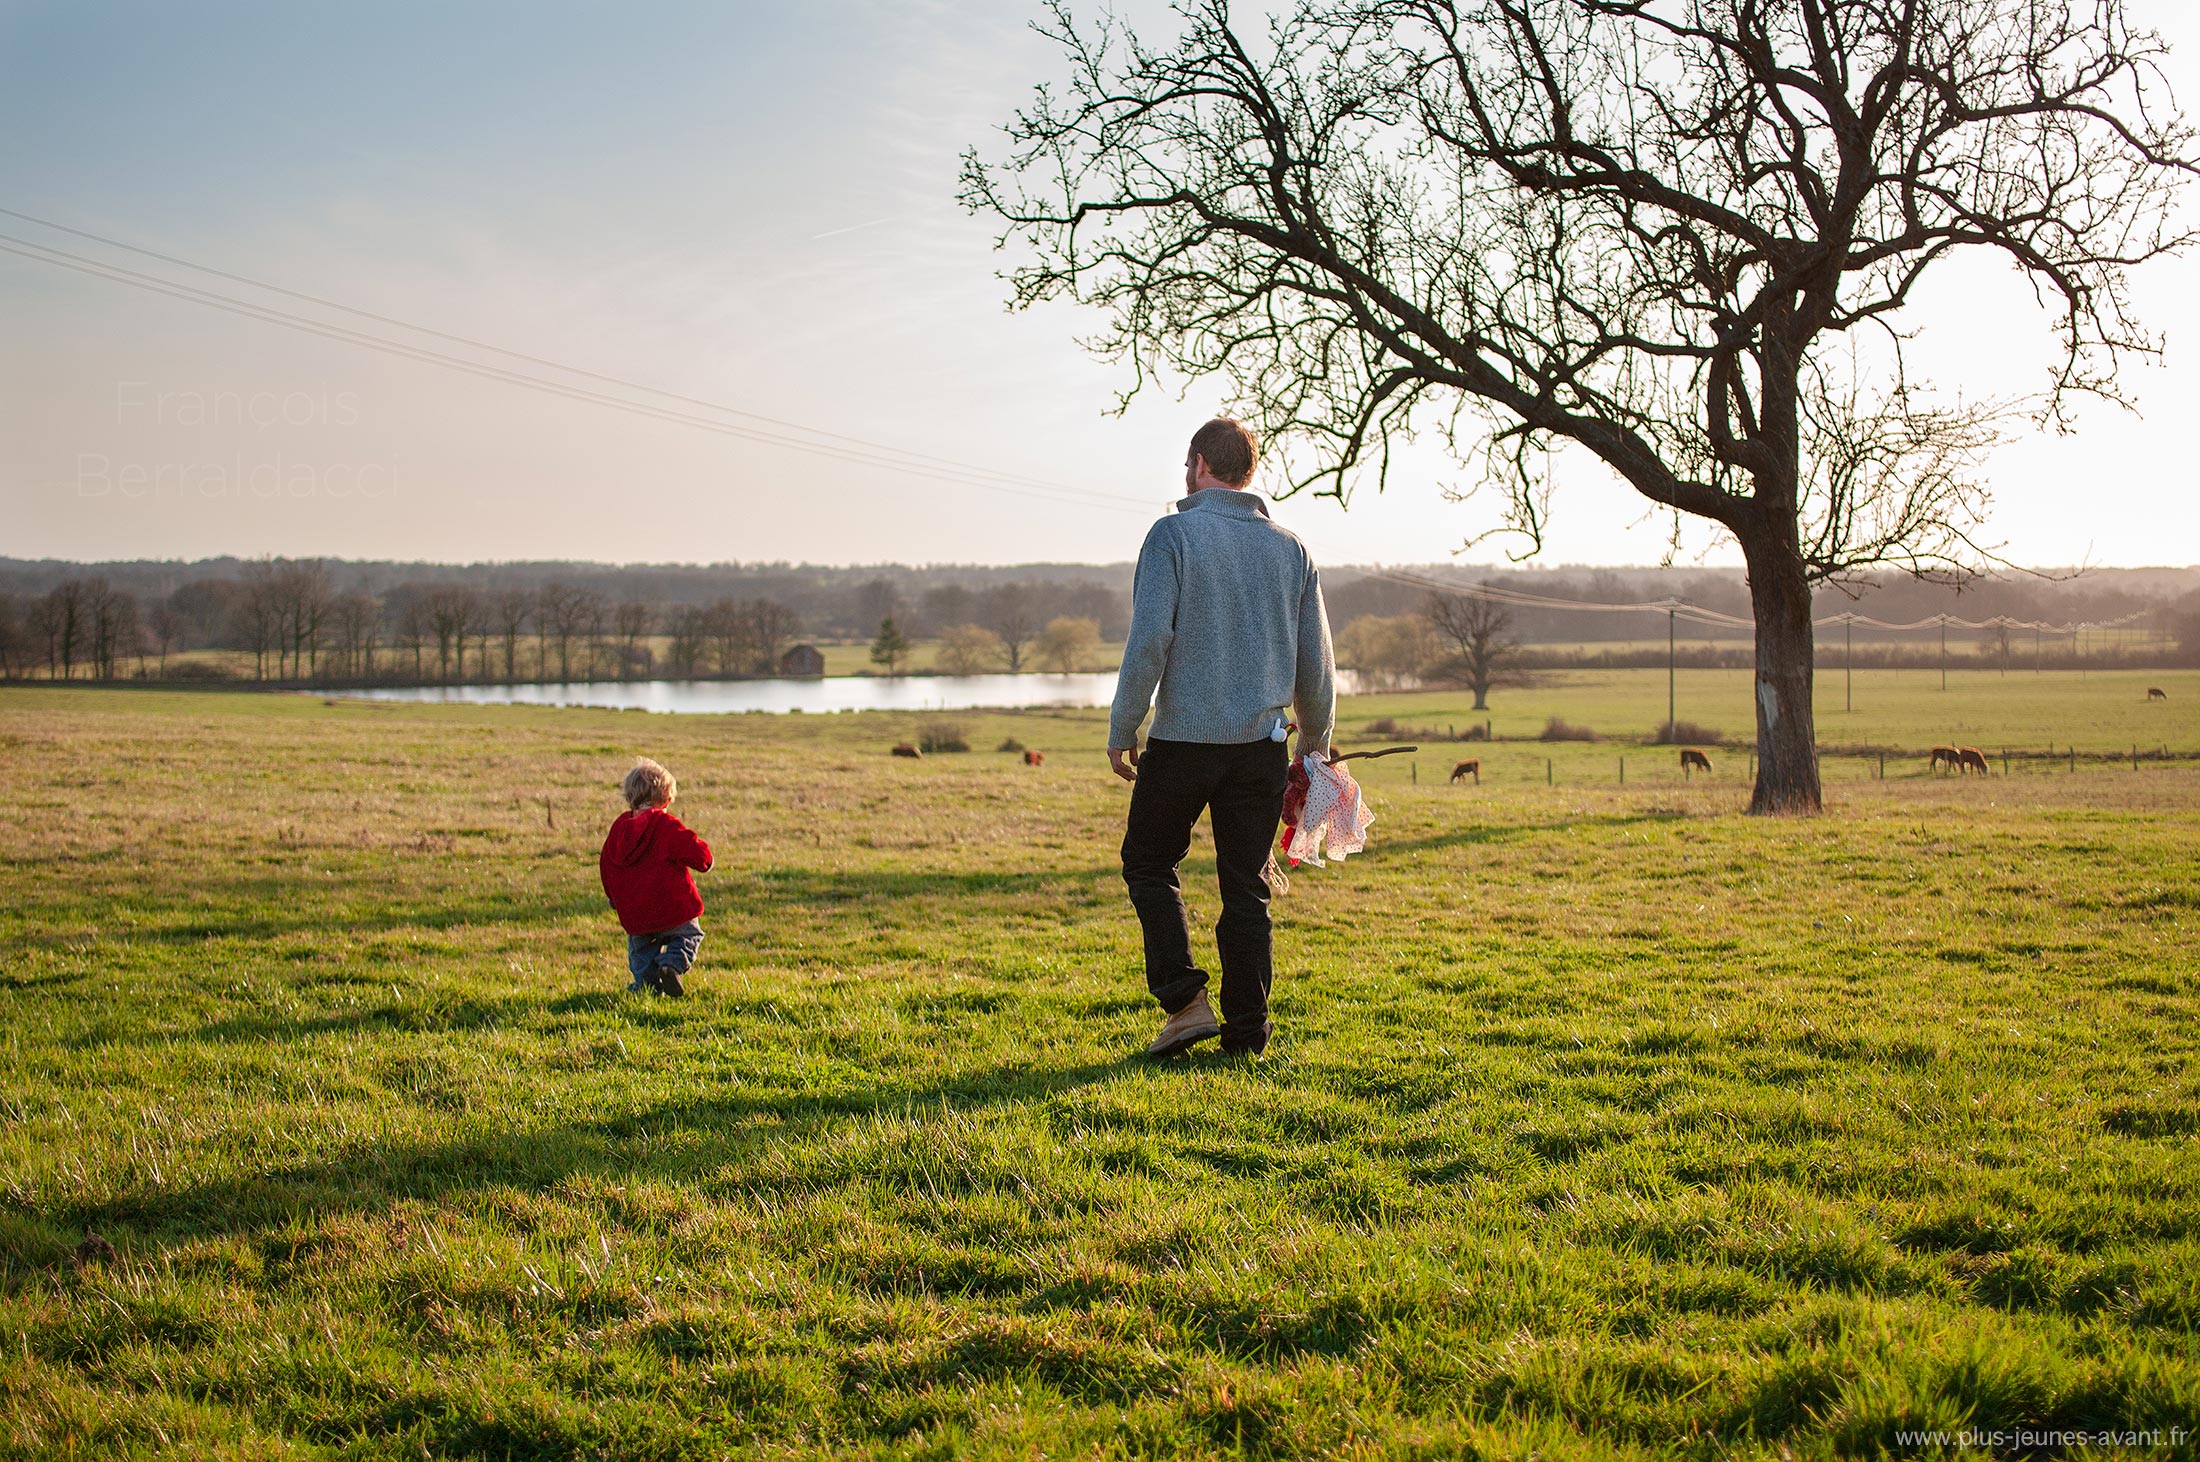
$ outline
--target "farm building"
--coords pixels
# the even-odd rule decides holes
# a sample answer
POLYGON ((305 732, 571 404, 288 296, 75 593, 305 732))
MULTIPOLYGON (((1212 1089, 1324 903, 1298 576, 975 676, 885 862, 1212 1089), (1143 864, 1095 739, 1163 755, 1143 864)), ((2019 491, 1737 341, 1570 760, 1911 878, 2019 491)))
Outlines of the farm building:
POLYGON ((792 647, 783 654, 779 662, 779 669, 784 676, 815 677, 824 675, 825 665, 823 653, 813 645, 801 644, 792 647))

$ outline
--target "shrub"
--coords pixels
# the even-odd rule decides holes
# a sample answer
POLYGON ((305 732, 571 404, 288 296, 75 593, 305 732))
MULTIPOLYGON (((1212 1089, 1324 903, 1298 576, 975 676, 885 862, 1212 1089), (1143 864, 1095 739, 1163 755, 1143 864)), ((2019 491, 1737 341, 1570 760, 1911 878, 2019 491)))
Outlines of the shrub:
POLYGON ((218 663, 202 662, 183 662, 170 666, 165 677, 172 680, 192 680, 205 681, 234 679, 233 673, 225 666, 218 663))
POLYGON ((1365 734, 1372 737, 1382 737, 1426 743, 1437 742, 1482 741, 1488 738, 1486 726, 1479 722, 1470 724, 1462 730, 1454 726, 1446 728, 1423 727, 1416 728, 1403 724, 1391 717, 1383 717, 1370 721, 1365 728, 1365 734))
POLYGON ((1571 723, 1558 716, 1551 716, 1537 738, 1546 742, 1571 741, 1590 742, 1598 739, 1596 733, 1588 727, 1571 723))
POLYGON ((928 722, 919 727, 918 748, 926 754, 950 752, 968 752, 970 749, 965 728, 960 723, 946 722, 928 722))
POLYGON ((1025 744, 1012 736, 1003 740, 997 747, 997 751, 1003 753, 1018 753, 1026 750, 1025 744))
POLYGON ((1718 744, 1722 734, 1716 729, 1686 720, 1677 720, 1669 723, 1661 723, 1651 734, 1650 745, 1718 744))

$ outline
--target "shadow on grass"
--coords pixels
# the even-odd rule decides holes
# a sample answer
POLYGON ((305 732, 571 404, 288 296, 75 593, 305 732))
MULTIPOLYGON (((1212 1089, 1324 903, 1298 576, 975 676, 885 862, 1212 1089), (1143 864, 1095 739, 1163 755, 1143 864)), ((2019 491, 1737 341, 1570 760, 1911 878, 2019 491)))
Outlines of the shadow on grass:
POLYGON ((496 1186, 544 1192, 578 1175, 618 1180, 698 1180, 758 1154, 767 1145, 800 1144, 819 1129, 860 1118, 942 1106, 965 1111, 1046 1101, 1057 1094, 1157 1069, 1140 1055, 1051 1069, 1014 1064, 945 1078, 810 1094, 767 1092, 713 1100, 668 1102, 599 1122, 471 1135, 447 1142, 357 1143, 322 1160, 175 1189, 142 1189, 99 1202, 37 1215, 66 1233, 93 1230, 128 1247, 133 1237, 159 1245, 287 1228, 306 1216, 371 1215, 402 1201, 435 1202, 496 1186))
MULTIPOLYGON (((134 942, 189 946, 216 939, 269 940, 302 933, 360 935, 407 931, 441 935, 473 927, 535 925, 601 916, 608 932, 616 928, 592 870, 578 870, 550 896, 526 892, 468 895, 463 891, 475 876, 469 868, 452 869, 453 896, 431 900, 391 897, 381 870, 361 869, 346 876, 193 878, 190 901, 137 900, 141 920, 127 935, 134 942)), ((863 903, 1022 897, 1121 874, 1112 861, 1100 867, 1013 870, 733 868, 703 877, 706 902, 722 915, 744 916, 863 903)), ((19 979, 7 982, 21 989, 37 982, 19 979)))
POLYGON ((1450 848, 1512 841, 1539 834, 1577 832, 1590 829, 1618 828, 1647 823, 1658 824, 1687 820, 1699 815, 1680 809, 1649 808, 1623 813, 1591 814, 1549 822, 1478 824, 1416 838, 1386 839, 1371 845, 1370 851, 1395 852, 1450 848))
POLYGON ((0 977, 0 990, 13 991, 26 991, 66 985, 82 981, 86 976, 86 972, 79 969, 52 972, 33 976, 12 976, 0 977))

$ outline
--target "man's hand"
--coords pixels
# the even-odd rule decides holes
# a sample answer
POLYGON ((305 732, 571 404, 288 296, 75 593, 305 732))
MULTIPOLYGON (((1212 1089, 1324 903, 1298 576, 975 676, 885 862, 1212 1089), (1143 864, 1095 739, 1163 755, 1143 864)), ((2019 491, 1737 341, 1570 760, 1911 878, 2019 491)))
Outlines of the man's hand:
POLYGON ((1135 782, 1137 775, 1135 769, 1139 754, 1136 747, 1128 748, 1109 748, 1108 753, 1112 769, 1117 776, 1127 781, 1135 782))

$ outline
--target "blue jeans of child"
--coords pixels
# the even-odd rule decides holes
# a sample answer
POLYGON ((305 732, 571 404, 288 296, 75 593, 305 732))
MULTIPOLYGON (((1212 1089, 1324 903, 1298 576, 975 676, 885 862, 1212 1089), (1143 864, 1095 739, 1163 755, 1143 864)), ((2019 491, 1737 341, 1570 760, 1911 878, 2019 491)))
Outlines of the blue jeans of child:
POLYGON ((653 984, 655 971, 661 967, 675 974, 685 974, 696 961, 704 934, 698 922, 693 920, 671 929, 644 935, 628 935, 628 956, 630 973, 638 984, 653 984))

